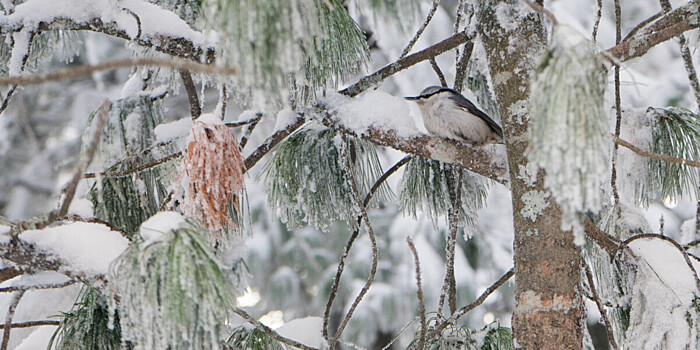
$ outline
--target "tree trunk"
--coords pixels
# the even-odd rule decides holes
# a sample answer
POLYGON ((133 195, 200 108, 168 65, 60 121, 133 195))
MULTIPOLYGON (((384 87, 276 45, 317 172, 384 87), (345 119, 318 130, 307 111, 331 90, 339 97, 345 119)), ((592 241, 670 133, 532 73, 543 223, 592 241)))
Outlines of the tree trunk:
POLYGON ((525 154, 529 144, 528 137, 530 79, 533 68, 538 62, 545 49, 547 38, 542 16, 534 12, 520 0, 508 1, 492 0, 485 2, 479 16, 479 32, 488 57, 490 71, 504 127, 510 173, 515 234, 514 244, 515 286, 516 304, 512 320, 514 344, 517 349, 582 349, 585 316, 580 289, 580 248, 574 245, 572 232, 561 231, 561 210, 544 185, 543 170, 533 175, 525 154))

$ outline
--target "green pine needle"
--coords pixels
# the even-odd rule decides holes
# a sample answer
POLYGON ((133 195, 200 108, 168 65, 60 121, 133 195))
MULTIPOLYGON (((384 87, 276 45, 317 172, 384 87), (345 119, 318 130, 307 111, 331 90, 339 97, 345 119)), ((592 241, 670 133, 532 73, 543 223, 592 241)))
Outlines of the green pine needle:
POLYGON ((283 350, 286 348, 276 340, 273 339, 264 332, 256 328, 250 329, 242 326, 235 329, 227 341, 227 344, 230 345, 232 350, 283 350))
POLYGON ((110 298, 113 307, 120 310, 122 335, 124 339, 132 342, 139 349, 217 349, 228 332, 224 323, 228 316, 228 310, 235 306, 234 288, 224 275, 223 266, 214 254, 202 228, 188 221, 177 229, 164 233, 163 240, 152 243, 134 242, 115 264, 109 278, 112 290, 116 290, 116 298, 110 298))
MULTIPOLYGON (((651 152, 672 157, 693 160, 700 160, 700 116, 688 110, 679 108, 669 108, 667 109, 649 109, 646 114, 653 118, 654 124, 652 136, 651 152)), ((645 191, 660 194, 662 199, 666 197, 676 198, 685 193, 691 193, 700 194, 698 183, 700 183, 700 169, 686 165, 670 163, 652 159, 648 159, 648 171, 649 175, 645 191)))
MULTIPOLYGON (((418 210, 427 213, 436 226, 439 217, 447 215, 451 205, 448 183, 448 177, 452 172, 453 167, 441 162, 420 157, 415 157, 407 165, 402 178, 401 191, 399 197, 401 209, 416 218, 418 210)), ((486 200, 488 186, 481 178, 463 169, 461 187, 461 206, 459 214, 460 226, 467 225, 470 229, 474 226, 477 211, 482 208, 486 200)))
POLYGON ((223 61, 227 65, 242 67, 236 83, 253 93, 256 103, 266 100, 281 101, 293 90, 301 103, 312 99, 315 91, 328 87, 335 87, 367 65, 369 58, 369 50, 362 32, 339 0, 289 0, 285 1, 261 0, 207 0, 204 4, 213 27, 220 33, 223 61))
MULTIPOLYGON (((55 344, 56 349, 71 350, 115 350, 122 349, 121 332, 118 322, 119 318, 118 314, 114 316, 116 326, 110 329, 110 312, 106 301, 97 290, 88 286, 83 286, 77 299, 71 311, 63 314, 60 324, 50 339, 48 348, 52 349, 55 344)), ((124 349, 130 349, 126 345, 124 349)))
MULTIPOLYGON (((270 189, 268 199, 271 208, 279 208, 283 220, 293 229, 304 222, 312 224, 318 228, 326 230, 333 221, 339 219, 349 222, 355 219, 356 211, 355 201, 347 182, 347 177, 341 162, 341 138, 332 130, 315 131, 307 129, 294 134, 281 144, 264 168, 265 179, 270 189)), ((349 139, 349 147, 359 191, 364 196, 382 173, 375 147, 369 142, 357 139, 349 139)), ((374 197, 377 201, 386 198, 390 195, 389 188, 383 185, 374 197)))

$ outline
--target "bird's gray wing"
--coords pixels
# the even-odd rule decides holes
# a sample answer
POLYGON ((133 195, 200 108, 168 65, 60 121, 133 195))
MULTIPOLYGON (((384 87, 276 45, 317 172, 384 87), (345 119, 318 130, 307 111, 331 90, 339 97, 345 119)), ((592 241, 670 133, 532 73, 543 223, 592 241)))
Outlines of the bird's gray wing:
POLYGON ((470 113, 480 118, 485 121, 492 131, 493 130, 502 140, 503 134, 501 127, 487 115, 476 107, 473 103, 464 97, 460 94, 456 93, 457 94, 452 94, 449 98, 459 106, 466 109, 470 113))

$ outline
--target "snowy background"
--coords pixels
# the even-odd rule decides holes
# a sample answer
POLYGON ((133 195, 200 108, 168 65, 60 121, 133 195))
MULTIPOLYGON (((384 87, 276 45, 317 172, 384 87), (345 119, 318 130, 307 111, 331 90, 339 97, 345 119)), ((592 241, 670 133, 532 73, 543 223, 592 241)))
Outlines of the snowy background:
MULTIPOLYGON (((118 99, 131 72, 123 70, 95 74, 87 78, 21 88, 0 121, 0 214, 13 220, 24 219, 50 210, 57 205, 58 193, 68 179, 79 154, 81 140, 88 116, 107 98, 118 99)), ((273 328, 297 318, 322 316, 337 261, 350 233, 345 225, 333 223, 325 233, 308 226, 290 231, 268 204, 261 162, 245 177, 251 223, 243 247, 232 254, 243 254, 249 271, 245 292, 238 300, 240 306, 273 328)), ((417 314, 413 260, 405 241, 406 234, 415 241, 420 258, 426 309, 436 310, 444 273, 445 221, 434 224, 428 216, 420 214, 415 218, 403 215, 394 203, 381 203, 369 212, 379 241, 380 259, 377 279, 348 326, 342 338, 370 349, 378 349, 408 325, 399 341, 403 346, 412 339, 417 326, 414 318, 417 314)), ((510 193, 503 185, 490 183, 486 206, 477 213, 475 229, 459 236, 455 265, 459 306, 469 303, 511 267, 513 233, 510 193)), ((676 42, 672 40, 653 49, 644 57, 625 64, 621 74, 623 107, 627 109, 676 106, 697 110, 676 42)), ((381 108, 366 113, 386 113, 399 120, 406 133, 425 132, 416 105, 402 101, 401 96, 414 96, 427 86, 440 84, 429 63, 424 62, 390 78, 376 92, 362 98, 381 108)), ((130 56, 135 47, 121 40, 94 33, 76 33, 71 44, 40 63, 38 70, 52 70, 65 66, 92 64, 130 56)), ((658 233, 663 216, 664 233, 682 243, 694 240, 695 197, 687 196, 679 199, 657 198, 642 212, 652 231, 658 233)), ((64 288, 28 291, 15 311, 14 322, 49 319, 70 309, 80 288, 74 284, 64 288)), ((372 60, 371 72, 396 59, 417 28, 400 29, 394 22, 358 16, 354 18, 366 29, 372 32, 372 60)), ((353 248, 334 312, 346 309, 365 282, 370 260, 370 246, 366 235, 361 235, 353 248)), ((470 327, 479 329, 495 321, 509 327, 513 304, 512 286, 510 282, 465 318, 470 327)), ((595 1, 558 0, 545 2, 560 21, 590 37, 597 9, 595 1)), ((456 1, 445 0, 416 46, 414 52, 433 44, 451 35, 456 1)), ((46 326, 13 330, 10 349, 37 349, 46 345, 55 328, 46 326)), ((623 34, 660 9, 657 0, 623 1, 623 34)), ((247 155, 277 128, 284 116, 266 114, 253 133, 243 153, 247 155)), ((179 86, 180 93, 166 97, 166 117, 168 122, 191 118, 185 91, 179 86)), ((605 1, 598 37, 600 48, 614 46, 614 17, 611 1, 605 1)), ((47 272, 5 281, 0 288, 52 283, 59 284, 68 280, 62 274, 47 272)), ((449 82, 454 81, 455 52, 447 52, 437 59, 449 82)), ((230 104, 225 121, 245 120, 257 111, 230 104)), ((213 111, 218 97, 216 87, 202 87, 204 112, 213 111)), ((401 152, 382 148, 379 156, 385 170, 404 156, 401 152)), ((4 319, 12 297, 11 293, 1 293, 0 298, 0 319, 4 319)), ((621 176, 622 197, 630 200, 634 195, 621 176)), ((388 180, 393 192, 398 193, 400 172, 388 180)), ((622 136, 635 133, 635 125, 624 123, 622 136)), ((606 107, 613 116, 611 87, 606 94, 606 107)), ((596 308, 590 304, 589 323, 598 322, 596 308)), ((691 49, 697 62, 700 58, 695 49, 697 38, 690 34, 691 49)), ((477 60, 485 61, 483 49, 477 45, 473 53, 477 60)), ((88 187, 86 183, 79 188, 78 198, 84 196, 88 187)), ((97 251, 101 245, 71 247, 97 251)), ((431 3, 423 1, 422 10, 427 13, 431 3)), ((111 245, 111 252, 121 243, 101 243, 111 245)), ((671 1, 677 7, 683 1, 671 1)))

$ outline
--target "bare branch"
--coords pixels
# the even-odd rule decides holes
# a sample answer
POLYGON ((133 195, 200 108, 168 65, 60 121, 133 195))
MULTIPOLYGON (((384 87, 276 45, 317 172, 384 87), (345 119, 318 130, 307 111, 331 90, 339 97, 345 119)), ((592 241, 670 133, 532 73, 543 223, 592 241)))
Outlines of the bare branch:
POLYGON ((603 319, 609 343, 610 343, 613 349, 617 350, 618 346, 615 340, 612 327, 609 319, 608 319, 606 310, 604 307, 596 289, 590 267, 583 258, 581 262, 585 271, 589 286, 590 289, 593 294, 593 299, 597 306, 602 319, 603 319))
POLYGON ((240 316, 252 325, 266 333, 267 335, 276 340, 283 343, 300 349, 307 350, 319 350, 291 339, 282 336, 278 333, 273 330, 260 322, 254 318, 249 314, 243 310, 236 307, 231 310, 235 313, 240 316))
POLYGON ((623 62, 644 55, 653 47, 679 35, 687 31, 698 28, 700 24, 696 19, 700 4, 693 0, 665 15, 649 25, 638 31, 624 40, 619 44, 607 50, 607 53, 623 62))
POLYGON ((334 349, 337 342, 358 305, 369 290, 373 282, 376 273, 378 260, 378 251, 376 239, 373 229, 369 221, 369 217, 359 192, 354 176, 351 164, 350 156, 347 150, 347 136, 344 137, 343 157, 343 164, 350 188, 365 224, 371 244, 372 254, 372 260, 370 272, 368 278, 357 297, 356 297, 334 336, 329 343, 329 349, 334 349))
POLYGON ((162 67, 183 70, 188 70, 193 72, 217 75, 234 75, 240 73, 240 67, 220 67, 202 63, 192 62, 176 59, 167 59, 143 57, 144 58, 133 58, 117 60, 95 65, 87 65, 71 68, 59 70, 51 73, 21 76, 0 78, 0 86, 7 85, 35 85, 53 81, 76 78, 86 76, 96 72, 113 70, 121 68, 134 67, 162 67))
POLYGON ((125 177, 133 174, 142 172, 165 163, 182 156, 182 152, 177 152, 175 153, 164 157, 134 168, 119 172, 102 172, 98 174, 96 173, 85 173, 83 178, 94 178, 98 177, 111 178, 116 178, 125 177))
POLYGON ((407 235, 406 240, 413 255, 415 263, 416 276, 417 292, 417 297, 419 304, 419 309, 421 325, 421 333, 418 348, 420 350, 424 349, 426 341, 426 317, 425 308, 423 300, 423 295, 421 281, 420 261, 414 244, 411 238, 407 235))
POLYGON ((17 286, 0 288, 0 293, 5 293, 19 291, 35 290, 48 289, 58 289, 66 287, 78 282, 74 280, 70 280, 63 283, 49 284, 41 285, 21 286, 17 286))
POLYGON ((654 239, 658 239, 663 240, 670 243, 680 252, 684 259, 694 278, 696 285, 697 290, 700 291, 700 280, 693 266, 693 265, 683 247, 677 242, 671 238, 660 234, 650 233, 641 234, 635 235, 622 242, 618 248, 616 254, 612 256, 616 258, 618 254, 631 243, 636 240, 649 238, 654 239))
POLYGON ((586 235, 593 239, 611 258, 616 254, 620 241, 614 237, 601 230, 589 219, 585 217, 584 222, 584 228, 586 235))
POLYGON ((451 317, 438 325, 428 334, 427 339, 431 339, 439 335, 445 328, 456 320, 460 318, 470 311, 479 306, 493 293, 514 275, 514 268, 512 268, 507 272, 492 285, 488 288, 473 302, 461 308, 451 317))
POLYGON ((399 58, 403 58, 409 53, 424 31, 432 19, 439 5, 440 0, 433 0, 432 6, 428 13, 427 17, 414 36, 407 45, 402 52, 399 58))
POLYGON ((58 216, 61 217, 65 216, 68 212, 69 207, 73 199, 79 183, 82 180, 84 172, 92 161, 97 150, 101 135, 111 104, 109 100, 105 100, 100 109, 96 126, 95 133, 88 147, 87 153, 84 160, 79 163, 74 170, 71 181, 67 184, 64 190, 65 196, 63 201, 58 211, 58 216))
POLYGON ((256 116, 247 120, 242 121, 225 123, 227 127, 235 128, 258 122, 262 117, 262 113, 256 113, 256 116))
MULTIPOLYGON (((325 340, 329 340, 328 327, 331 309, 338 290, 339 285, 347 258, 356 238, 359 236, 359 229, 363 219, 361 214, 357 219, 357 224, 347 243, 341 256, 329 295, 324 314, 323 335, 325 340)), ((366 207, 369 203, 376 190, 393 174, 414 157, 411 155, 407 155, 382 174, 379 179, 375 182, 370 190, 365 197, 362 203, 366 207)))
POLYGON ((600 22, 600 21, 602 17, 602 0, 597 0, 597 13, 595 22, 593 28, 592 35, 592 39, 595 43, 597 40, 597 35, 600 22))
POLYGON ((433 69, 437 75, 440 81, 442 87, 448 87, 447 82, 445 76, 439 67, 434 57, 429 59, 429 61, 433 69))
POLYGON ((188 70, 180 69, 179 72, 185 88, 190 106, 192 119, 197 119, 201 114, 201 108, 196 88, 194 82, 190 73, 188 70))
MULTIPOLYGON (((620 65, 615 65, 614 70, 614 91, 615 97, 616 119, 614 134, 616 139, 620 136, 621 122, 622 117, 621 104, 620 81, 620 65)), ((611 186, 613 194, 614 204, 617 205, 620 200, 617 185, 617 170, 616 166, 618 154, 618 144, 614 145, 612 160, 611 181, 611 186)), ((616 32, 616 44, 619 44, 621 40, 621 9, 619 0, 614 0, 616 32)))
POLYGON ((240 144, 240 148, 243 149, 246 145, 249 139, 257 125, 263 116, 263 114, 261 113, 256 113, 256 117, 252 119, 254 119, 245 130, 241 138, 240 144))
MULTIPOLYGON (((17 323, 12 323, 10 324, 10 328, 27 328, 41 326, 56 326, 60 325, 60 321, 56 320, 43 320, 39 321, 32 321, 17 323)), ((5 327, 5 324, 1 324, 0 327, 5 327)))
POLYGON ((3 325, 3 334, 2 343, 0 347, 0 350, 7 350, 9 344, 11 328, 12 321, 16 308, 18 304, 25 292, 24 290, 21 290, 15 293, 11 301, 6 315, 5 322, 3 325))
POLYGON ((299 114, 296 120, 283 129, 279 130, 272 135, 250 155, 244 161, 246 171, 252 168, 258 161, 288 136, 301 127, 305 122, 305 118, 299 114))
POLYGON ((472 36, 463 31, 448 38, 436 44, 416 53, 407 56, 389 64, 369 75, 362 78, 356 83, 340 91, 340 93, 348 96, 353 97, 371 88, 379 85, 382 81, 398 72, 408 68, 416 64, 437 56, 445 52, 453 49, 464 43, 473 39, 472 36))
POLYGON ((626 148, 639 155, 653 159, 667 162, 676 164, 680 164, 689 166, 694 167, 700 167, 700 161, 689 160, 685 159, 672 157, 664 155, 657 154, 645 151, 636 146, 631 144, 628 142, 617 137, 612 140, 617 144, 626 148))

